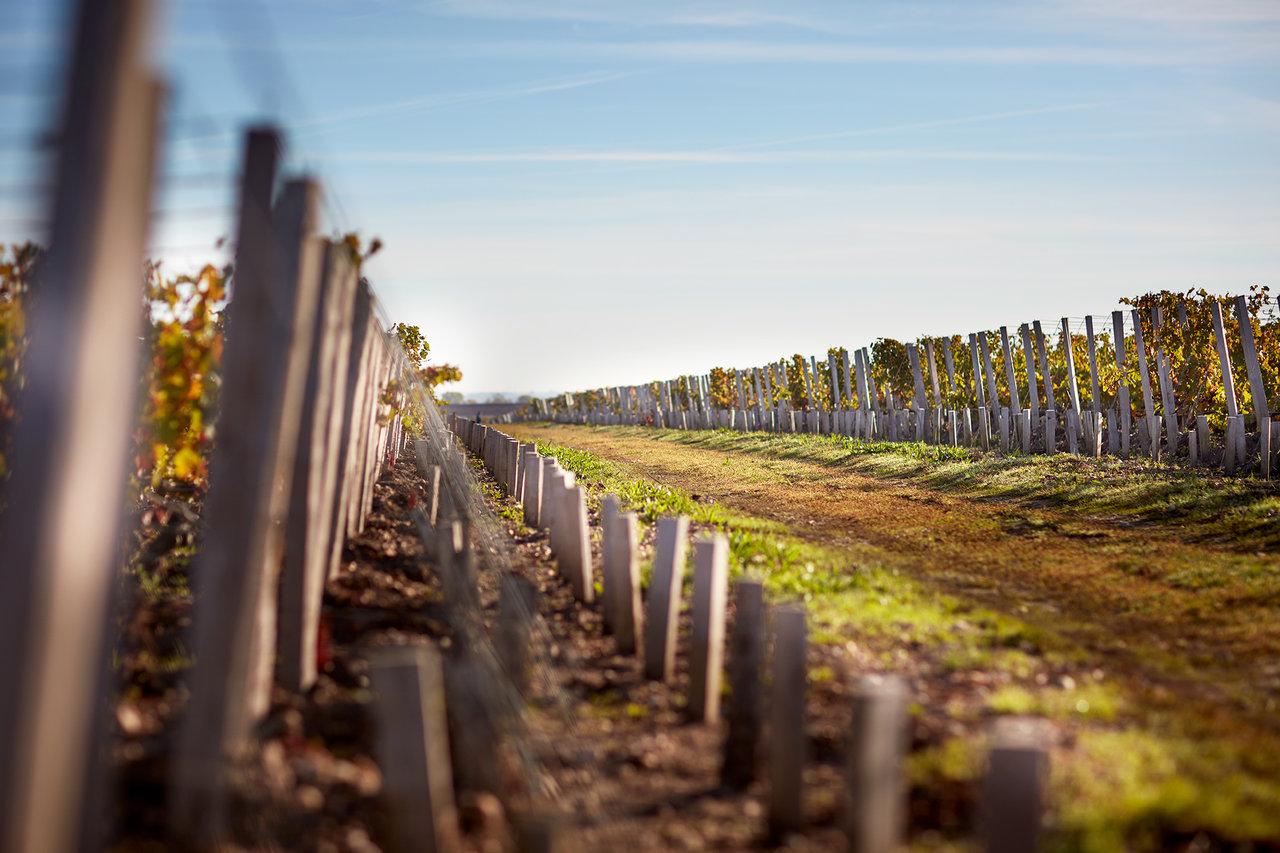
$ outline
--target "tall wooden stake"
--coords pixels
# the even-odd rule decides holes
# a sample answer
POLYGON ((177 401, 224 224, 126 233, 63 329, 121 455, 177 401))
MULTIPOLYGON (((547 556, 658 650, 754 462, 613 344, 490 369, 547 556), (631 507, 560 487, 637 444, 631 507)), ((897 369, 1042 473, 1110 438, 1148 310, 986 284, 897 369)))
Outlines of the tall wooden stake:
POLYGON ((275 647, 276 583, 304 390, 305 371, 318 292, 319 245, 311 240, 319 189, 309 181, 294 181, 285 189, 271 227, 265 217, 279 139, 273 130, 257 130, 249 134, 242 197, 235 294, 228 310, 228 342, 224 356, 219 442, 211 463, 211 487, 205 510, 207 533, 193 569, 197 582, 193 648, 197 662, 191 674, 191 696, 171 762, 171 820, 174 831, 200 839, 218 839, 226 831, 226 774, 228 763, 248 748, 253 722, 267 711, 275 647))

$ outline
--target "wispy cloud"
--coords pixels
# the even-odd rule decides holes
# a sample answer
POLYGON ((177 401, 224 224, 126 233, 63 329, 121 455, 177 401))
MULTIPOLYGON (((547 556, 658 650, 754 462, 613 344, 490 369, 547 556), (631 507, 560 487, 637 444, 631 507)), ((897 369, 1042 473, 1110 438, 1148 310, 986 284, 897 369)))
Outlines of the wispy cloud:
POLYGON ((381 103, 334 112, 295 124, 294 129, 316 128, 347 122, 410 112, 420 112, 458 105, 484 103, 539 95, 597 85, 633 76, 642 72, 630 71, 626 72, 594 72, 584 75, 523 83, 498 88, 465 92, 436 94, 381 103))
POLYGON ((1056 4, 1071 14, 1087 14, 1102 18, 1125 19, 1152 23, 1201 25, 1208 24, 1280 24, 1280 3, 1271 0, 1177 0, 1061 0, 1056 4))
POLYGON ((1013 151, 886 148, 882 149, 818 149, 783 151, 737 151, 718 149, 670 150, 630 149, 588 150, 562 149, 478 152, 448 151, 349 151, 338 154, 336 159, 347 162, 411 165, 472 165, 522 163, 679 164, 718 165, 852 162, 875 160, 924 160, 1037 162, 1050 161, 1093 161, 1097 157, 1049 152, 1021 152, 1013 151))
POLYGON ((1057 113, 1074 112, 1096 108, 1102 102, 1086 102, 1006 111, 975 114, 838 131, 792 136, 726 146, 716 150, 742 150, 778 146, 798 143, 890 133, 977 124, 1057 113))
POLYGON ((598 41, 524 40, 484 42, 456 46, 457 53, 510 58, 616 60, 649 61, 864 64, 946 64, 1171 66, 1201 62, 1226 63, 1251 61, 1253 54, 1210 50, 1183 52, 1149 48, 1072 45, 975 46, 945 46, 879 45, 852 43, 726 40, 602 40, 598 41))
POLYGON ((701 27, 715 29, 737 29, 763 27, 779 27, 824 32, 841 30, 841 19, 848 16, 833 16, 793 9, 783 12, 765 5, 737 0, 699 3, 620 0, 554 0, 536 3, 525 0, 445 0, 430 6, 431 10, 438 13, 496 20, 551 21, 582 24, 617 25, 631 27, 701 27))

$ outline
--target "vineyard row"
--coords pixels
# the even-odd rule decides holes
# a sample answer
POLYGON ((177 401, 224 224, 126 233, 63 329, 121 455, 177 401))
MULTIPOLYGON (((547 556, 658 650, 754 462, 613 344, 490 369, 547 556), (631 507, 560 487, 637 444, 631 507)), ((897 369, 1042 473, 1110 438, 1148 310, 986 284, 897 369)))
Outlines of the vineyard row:
POLYGON ((867 440, 908 441, 979 447, 1004 452, 1133 455, 1219 467, 1229 473, 1256 472, 1269 479, 1280 438, 1268 404, 1280 394, 1280 321, 1269 309, 1267 288, 1256 288, 1248 295, 1223 300, 1203 292, 1149 294, 1133 301, 1132 310, 1112 312, 1110 331, 1095 330, 1093 316, 1084 318, 1084 334, 1077 334, 1063 317, 1056 347, 1037 320, 1010 333, 1009 328, 905 343, 885 338, 853 351, 832 347, 824 358, 799 356, 745 369, 726 368, 638 385, 608 387, 536 400, 524 415, 591 424, 643 424, 685 429, 719 428, 836 434, 867 440))

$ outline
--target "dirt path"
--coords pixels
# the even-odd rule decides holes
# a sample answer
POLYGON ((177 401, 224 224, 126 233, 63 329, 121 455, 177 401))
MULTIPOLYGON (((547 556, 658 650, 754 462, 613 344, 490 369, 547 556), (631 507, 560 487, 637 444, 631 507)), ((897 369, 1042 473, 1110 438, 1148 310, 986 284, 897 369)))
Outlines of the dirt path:
POLYGON ((723 451, 660 440, 644 432, 543 425, 516 425, 511 432, 523 439, 546 440, 591 451, 638 475, 680 488, 748 514, 781 522, 797 535, 845 550, 854 564, 870 560, 903 569, 933 585, 1067 635, 1091 651, 1171 686, 1236 708, 1263 725, 1276 726, 1273 711, 1280 703, 1280 627, 1273 581, 1280 575, 1280 555, 1239 554, 1226 548, 1183 540, 1176 527, 1138 527, 1005 501, 981 501, 808 462, 723 451))

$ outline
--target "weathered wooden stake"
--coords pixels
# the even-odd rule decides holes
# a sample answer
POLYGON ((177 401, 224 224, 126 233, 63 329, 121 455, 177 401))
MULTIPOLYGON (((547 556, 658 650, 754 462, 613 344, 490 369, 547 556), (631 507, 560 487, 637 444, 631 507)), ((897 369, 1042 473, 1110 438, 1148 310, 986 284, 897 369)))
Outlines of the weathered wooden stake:
POLYGON ((172 761, 171 821, 176 831, 207 839, 222 835, 226 824, 224 778, 227 761, 247 746, 253 722, 267 711, 274 664, 277 572, 295 450, 318 285, 319 245, 311 241, 319 188, 307 181, 292 181, 285 190, 275 217, 281 234, 277 248, 264 243, 273 233, 250 233, 263 222, 247 212, 265 203, 262 168, 273 170, 277 138, 273 132, 261 131, 250 134, 237 265, 237 289, 228 311, 228 341, 223 359, 219 443, 212 458, 209 497, 205 505, 206 536, 195 563, 196 597, 193 649, 197 662, 190 679, 191 698, 172 761))
POLYGON ((802 605, 781 605, 772 608, 773 659, 770 695, 770 722, 768 748, 769 776, 769 824, 775 839, 804 827, 804 770, 808 756, 805 705, 807 689, 807 636, 806 615, 802 605))
POLYGON ((760 581, 743 579, 735 585, 735 617, 730 642, 729 674, 730 682, 730 696, 728 714, 728 729, 721 772, 721 783, 732 789, 744 789, 755 780, 763 717, 762 700, 762 679, 765 654, 765 614, 763 596, 763 585, 760 581))
POLYGON ((1048 764, 1043 727, 1038 720, 1003 718, 997 720, 993 728, 992 745, 983 790, 982 824, 986 850, 990 853, 1023 853, 1038 850, 1044 805, 1044 787, 1048 769, 1048 764))
POLYGON ((370 680, 375 693, 374 712, 377 753, 383 780, 383 793, 391 836, 384 841, 387 848, 398 852, 435 851, 444 852, 459 849, 460 841, 454 797, 442 666, 439 654, 432 646, 419 645, 378 649, 370 660, 370 680))
POLYGON ((321 604, 331 548, 327 525, 336 495, 336 461, 341 415, 338 376, 345 378, 346 351, 357 278, 349 263, 347 247, 325 244, 317 311, 314 317, 297 449, 292 473, 283 566, 281 572, 279 612, 278 675, 282 686, 301 693, 316 681, 316 652, 321 604))
POLYGON ((686 560, 688 516, 659 517, 656 530, 654 560, 648 592, 644 664, 646 677, 669 682, 674 675, 678 612, 686 560))
POLYGON ((610 589, 605 593, 612 596, 612 608, 614 615, 614 633, 617 650, 622 654, 634 654, 639 650, 642 631, 643 610, 641 604, 639 567, 638 563, 639 531, 638 519, 634 511, 618 514, 616 520, 614 541, 605 545, 612 551, 615 575, 610 589))
POLYGON ((556 521, 563 531, 562 548, 556 555, 561 570, 568 578, 579 601, 590 605, 594 600, 594 581, 591 557, 589 532, 584 491, 582 487, 575 486, 563 490, 556 521))
POLYGON ((691 615, 692 623, 687 715, 692 722, 713 723, 719 719, 720 694, 725 626, 728 542, 724 534, 716 533, 704 537, 695 542, 694 582, 691 615))
POLYGON ((1035 353, 1032 346, 1029 326, 1025 323, 1020 325, 1019 330, 1023 351, 1028 383, 1028 400, 1032 423, 1038 423, 1040 414, 1039 403, 1039 391, 1036 376, 1036 364, 1035 353))
POLYGON ((1260 472, 1263 479, 1270 479, 1270 418, 1269 405, 1259 363, 1247 301, 1244 296, 1238 296, 1235 301, 1235 309, 1241 338, 1242 348, 1258 432, 1260 437, 1261 465, 1260 472))
POLYGON ((609 494, 602 497, 600 501, 600 524, 602 537, 601 552, 602 608, 601 606, 603 632, 607 634, 614 633, 618 617, 615 609, 618 599, 615 593, 615 588, 620 582, 620 573, 617 561, 624 556, 624 550, 618 541, 621 535, 619 518, 620 512, 620 503, 615 495, 609 494))
POLYGON ((906 823, 906 782, 902 764, 908 743, 907 708, 909 698, 906 684, 900 677, 863 677, 853 697, 853 714, 848 751, 848 796, 846 808, 845 831, 851 853, 889 853, 899 848, 906 823))
POLYGON ((537 617, 537 589, 532 582, 513 574, 505 574, 501 581, 496 642, 498 655, 505 675, 522 695, 527 693, 529 685, 530 655, 533 625, 537 617))

